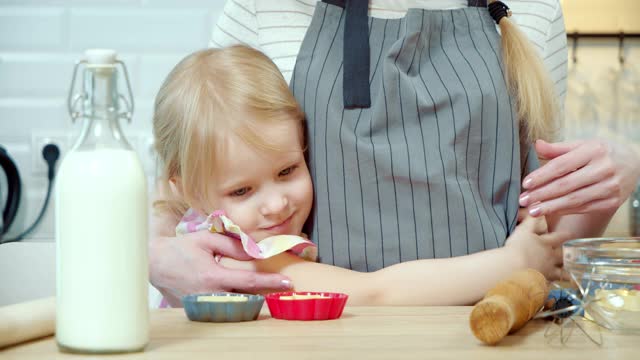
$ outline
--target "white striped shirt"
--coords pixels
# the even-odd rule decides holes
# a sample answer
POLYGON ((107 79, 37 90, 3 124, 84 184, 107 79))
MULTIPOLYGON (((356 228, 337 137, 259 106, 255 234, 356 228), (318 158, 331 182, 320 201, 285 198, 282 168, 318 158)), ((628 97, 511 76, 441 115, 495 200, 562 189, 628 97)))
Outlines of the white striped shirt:
MULTIPOLYGON (((286 80, 290 80, 299 50, 312 17, 316 2, 312 0, 280 0, 276 1, 236 0, 228 0, 212 32, 210 47, 221 47, 241 43, 257 48, 270 57, 282 72, 286 80)), ((558 0, 509 0, 505 2, 513 11, 512 18, 531 41, 543 60, 545 65, 549 71, 562 105, 566 91, 567 63, 567 42, 561 5, 558 0)), ((401 18, 409 8, 438 9, 450 9, 467 7, 467 0, 370 0, 369 15, 378 18, 401 18)))

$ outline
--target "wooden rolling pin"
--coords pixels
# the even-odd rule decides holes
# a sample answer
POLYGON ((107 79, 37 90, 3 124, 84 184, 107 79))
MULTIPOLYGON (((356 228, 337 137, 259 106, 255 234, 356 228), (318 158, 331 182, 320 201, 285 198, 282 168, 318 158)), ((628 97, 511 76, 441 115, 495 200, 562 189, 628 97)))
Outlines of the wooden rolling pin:
POLYGON ((542 307, 549 293, 548 283, 544 275, 533 269, 527 269, 515 273, 499 283, 485 295, 484 299, 475 305, 470 316, 470 326, 475 337, 487 344, 492 345, 496 344, 508 334, 516 331, 525 325, 542 307))
POLYGON ((0 308, 0 348, 19 343, 25 341, 51 335, 54 333, 55 325, 55 296, 43 299, 6 306, 0 308))

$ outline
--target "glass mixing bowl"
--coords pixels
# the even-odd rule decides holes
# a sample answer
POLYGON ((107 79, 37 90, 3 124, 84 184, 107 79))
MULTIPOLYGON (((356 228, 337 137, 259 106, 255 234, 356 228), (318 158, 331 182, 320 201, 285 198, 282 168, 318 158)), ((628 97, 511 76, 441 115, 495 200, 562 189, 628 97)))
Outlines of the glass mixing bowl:
POLYGON ((574 240, 566 242, 563 246, 564 267, 578 284, 583 294, 583 301, 586 313, 600 325, 612 330, 640 333, 640 237, 638 238, 599 238, 574 240))

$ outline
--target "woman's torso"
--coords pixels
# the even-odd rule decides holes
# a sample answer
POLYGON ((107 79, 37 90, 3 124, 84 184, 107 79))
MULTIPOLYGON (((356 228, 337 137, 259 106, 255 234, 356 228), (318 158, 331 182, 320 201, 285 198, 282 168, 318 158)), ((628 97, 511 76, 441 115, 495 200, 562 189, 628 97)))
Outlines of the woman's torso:
POLYGON ((311 238, 317 243, 321 261, 364 271, 372 271, 398 262, 426 258, 456 256, 501 246, 515 225, 521 174, 528 166, 520 155, 527 152, 527 144, 521 144, 513 107, 502 77, 499 37, 488 15, 460 5, 458 1, 437 2, 447 10, 379 10, 375 1, 369 8, 373 15, 384 13, 385 19, 373 18, 369 23, 371 47, 371 109, 342 110, 342 42, 343 10, 331 5, 319 4, 304 45, 298 50, 294 32, 309 25, 304 23, 309 6, 295 0, 296 9, 279 13, 290 18, 280 30, 290 32, 284 40, 276 40, 276 20, 267 18, 274 14, 264 2, 256 2, 257 41, 282 69, 285 75, 298 54, 296 73, 291 88, 306 112, 309 130, 310 165, 316 191, 315 208, 311 220, 311 238), (291 55, 276 55, 289 49, 291 55))

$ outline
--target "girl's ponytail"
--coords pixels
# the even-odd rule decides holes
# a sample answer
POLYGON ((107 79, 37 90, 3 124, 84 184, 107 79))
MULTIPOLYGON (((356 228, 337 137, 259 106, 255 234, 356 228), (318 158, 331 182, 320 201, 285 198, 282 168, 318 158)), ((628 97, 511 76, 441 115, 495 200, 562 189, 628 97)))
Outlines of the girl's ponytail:
POLYGON ((548 72, 529 40, 513 21, 507 18, 511 15, 509 8, 500 1, 489 0, 489 10, 493 18, 500 26, 502 41, 503 60, 505 64, 505 74, 510 92, 516 98, 518 115, 521 125, 525 127, 528 141, 532 143, 538 139, 552 140, 556 131, 555 124, 559 113, 553 85, 548 72))

